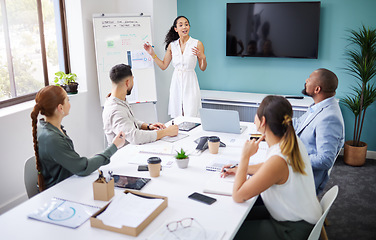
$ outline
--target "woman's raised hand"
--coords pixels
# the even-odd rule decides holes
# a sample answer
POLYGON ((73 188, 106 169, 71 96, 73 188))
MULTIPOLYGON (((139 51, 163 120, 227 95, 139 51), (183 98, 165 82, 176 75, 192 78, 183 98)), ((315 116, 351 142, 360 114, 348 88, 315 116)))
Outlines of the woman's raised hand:
POLYGON ((144 44, 144 48, 146 52, 147 52, 152 56, 156 55, 155 54, 153 47, 148 43, 150 42, 148 42, 144 44))
POLYGON ((122 131, 120 132, 119 132, 113 140, 113 144, 115 144, 118 149, 122 147, 125 143, 125 135, 122 131))
POLYGON ((243 158, 241 159, 248 159, 252 156, 257 152, 259 147, 259 143, 265 139, 265 134, 256 141, 255 139, 249 140, 248 139, 244 145, 242 153, 243 158))
POLYGON ((204 54, 196 47, 193 47, 192 50, 193 55, 197 56, 198 59, 201 59, 202 58, 204 54))

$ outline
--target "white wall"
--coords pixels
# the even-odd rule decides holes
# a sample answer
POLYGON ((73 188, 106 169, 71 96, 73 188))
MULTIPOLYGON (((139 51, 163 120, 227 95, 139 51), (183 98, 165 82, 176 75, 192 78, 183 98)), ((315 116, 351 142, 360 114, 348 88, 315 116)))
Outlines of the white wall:
MULTIPOLYGON (((153 39, 155 48, 155 52, 160 59, 164 59, 163 58, 165 54, 164 46, 164 42, 165 36, 168 31, 172 25, 174 20, 177 16, 177 0, 155 0, 153 7, 153 39)), ((157 96, 158 100, 157 105, 157 110, 160 123, 161 122, 166 122, 170 120, 170 118, 167 113, 168 111, 169 89, 172 76, 173 68, 171 64, 167 69, 163 71, 155 64, 155 69, 157 88, 157 96)))
MULTIPOLYGON (((104 139, 102 127, 101 112, 99 101, 92 22, 92 13, 119 13, 130 14, 142 12, 152 15, 153 23, 152 22, 154 44, 158 55, 162 57, 164 53, 162 45, 166 33, 176 15, 177 9, 176 0, 98 0, 66 0, 70 55, 72 72, 78 73, 80 85, 80 93, 70 98, 72 107, 69 116, 63 120, 63 124, 74 142, 76 151, 84 156, 90 156, 102 150, 104 145, 104 139)), ((30 102, 13 107, 0 109, 0 168, 2 172, 0 176, 0 192, 0 214, 27 199, 23 181, 23 173, 24 161, 33 154, 30 113, 34 103, 30 102)), ((168 121, 167 108, 169 85, 172 73, 171 68, 166 71, 156 70, 156 74, 158 101, 158 111, 159 121, 168 121)))

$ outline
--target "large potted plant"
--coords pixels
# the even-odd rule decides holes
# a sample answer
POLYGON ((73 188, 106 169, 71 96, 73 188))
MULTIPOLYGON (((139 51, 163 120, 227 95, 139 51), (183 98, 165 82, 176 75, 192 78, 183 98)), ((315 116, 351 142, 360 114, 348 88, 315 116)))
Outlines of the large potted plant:
POLYGON ((56 85, 60 86, 65 89, 68 94, 77 94, 78 92, 78 85, 80 85, 76 82, 77 76, 75 73, 69 73, 67 74, 62 71, 60 71, 55 73, 55 77, 54 81, 56 85))
POLYGON ((351 87, 352 93, 340 100, 342 104, 352 111, 355 117, 353 139, 345 142, 344 151, 344 159, 345 163, 354 166, 360 166, 365 163, 367 150, 367 143, 360 141, 364 121, 367 108, 376 100, 376 88, 374 82, 370 82, 376 76, 376 29, 372 29, 362 26, 358 31, 352 30, 349 31, 350 34, 349 39, 350 43, 347 52, 345 53, 347 57, 347 64, 345 68, 349 74, 356 78, 356 84, 351 87))

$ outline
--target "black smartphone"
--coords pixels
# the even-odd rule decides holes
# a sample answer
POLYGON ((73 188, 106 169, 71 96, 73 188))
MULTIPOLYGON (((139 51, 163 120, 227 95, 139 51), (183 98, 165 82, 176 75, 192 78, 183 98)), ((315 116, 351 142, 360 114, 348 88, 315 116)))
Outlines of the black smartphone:
POLYGON ((138 167, 138 171, 148 171, 148 165, 139 165, 138 167))
POLYGON ((194 193, 188 196, 188 198, 204 203, 210 205, 214 203, 215 201, 216 203, 216 199, 199 193, 195 192, 194 193))
POLYGON ((250 138, 250 140, 255 139, 257 140, 255 141, 260 140, 258 139, 262 137, 262 134, 251 134, 250 138))

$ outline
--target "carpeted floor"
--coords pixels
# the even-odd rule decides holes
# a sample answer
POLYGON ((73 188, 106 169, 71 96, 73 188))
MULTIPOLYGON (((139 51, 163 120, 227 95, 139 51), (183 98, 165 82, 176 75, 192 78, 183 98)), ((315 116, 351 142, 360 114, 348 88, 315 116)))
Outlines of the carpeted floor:
POLYGON ((324 192, 325 192, 335 185, 339 185, 339 194, 330 211, 327 217, 329 224, 326 228, 329 240, 376 240, 376 160, 367 160, 365 165, 361 167, 354 167, 344 164, 342 156, 339 156, 334 166, 328 183, 324 192))

